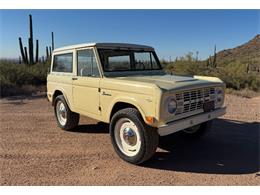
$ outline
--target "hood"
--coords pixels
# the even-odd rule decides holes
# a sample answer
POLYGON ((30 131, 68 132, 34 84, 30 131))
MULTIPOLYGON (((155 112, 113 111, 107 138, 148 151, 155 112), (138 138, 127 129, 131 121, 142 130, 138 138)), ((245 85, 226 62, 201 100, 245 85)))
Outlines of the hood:
POLYGON ((140 76, 135 76, 119 77, 118 79, 133 81, 140 82, 151 83, 156 85, 160 88, 164 90, 169 90, 185 88, 185 89, 190 87, 192 88, 198 86, 198 87, 211 85, 214 84, 220 83, 219 80, 213 79, 209 79, 213 77, 190 76, 186 76, 166 75, 153 75, 151 76, 147 75, 145 75, 140 76))

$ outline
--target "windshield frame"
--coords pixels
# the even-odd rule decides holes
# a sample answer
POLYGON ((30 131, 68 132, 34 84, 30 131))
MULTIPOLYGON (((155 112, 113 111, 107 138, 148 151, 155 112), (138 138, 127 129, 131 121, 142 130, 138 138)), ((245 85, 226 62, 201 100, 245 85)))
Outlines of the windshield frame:
MULTIPOLYGON (((97 48, 97 50, 99 57, 102 69, 104 74, 106 73, 121 72, 132 72, 153 71, 159 71, 163 70, 162 66, 156 53, 154 50, 139 49, 131 48, 112 48, 97 48), (134 54, 135 52, 138 53, 146 52, 151 54, 154 58, 155 62, 156 61, 158 68, 140 69, 134 69, 118 70, 114 70, 110 71, 105 69, 104 67, 103 60, 101 58, 102 53, 101 55, 102 50, 106 50, 121 51, 128 51, 134 54)), ((132 66, 131 63, 132 63, 130 58, 130 66, 132 66)))

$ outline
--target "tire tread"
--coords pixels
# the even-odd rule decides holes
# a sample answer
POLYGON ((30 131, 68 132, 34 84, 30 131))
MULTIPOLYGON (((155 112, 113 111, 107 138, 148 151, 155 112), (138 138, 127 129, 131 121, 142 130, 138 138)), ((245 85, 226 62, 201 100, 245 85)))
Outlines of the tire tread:
POLYGON ((119 117, 123 115, 131 117, 129 118, 135 120, 132 122, 138 122, 140 125, 143 131, 145 139, 144 139, 146 143, 143 144, 145 144, 145 148, 143 153, 139 158, 132 161, 126 158, 124 158, 123 154, 120 153, 122 152, 118 152, 117 146, 114 145, 117 144, 113 142, 113 138, 112 141, 113 145, 120 157, 129 162, 133 164, 140 164, 149 159, 153 156, 157 148, 159 141, 159 137, 156 129, 145 124, 140 113, 137 109, 133 108, 125 108, 115 113, 113 117, 112 118, 110 126, 110 132, 111 136, 114 136, 112 132, 115 122, 114 120, 119 117))

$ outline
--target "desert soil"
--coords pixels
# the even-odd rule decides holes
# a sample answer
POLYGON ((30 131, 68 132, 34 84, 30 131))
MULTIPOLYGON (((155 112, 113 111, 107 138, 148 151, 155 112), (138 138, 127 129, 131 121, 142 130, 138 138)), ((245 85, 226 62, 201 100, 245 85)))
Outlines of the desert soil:
POLYGON ((149 161, 139 166, 129 164, 121 160, 115 153, 111 144, 107 126, 86 117, 81 117, 80 125, 75 131, 63 131, 57 127, 52 107, 46 98, 40 96, 0 99, 0 185, 7 185, 260 185, 259 162, 259 141, 260 97, 250 99, 227 95, 225 103, 228 107, 227 114, 223 117, 214 121, 212 130, 199 140, 191 140, 176 134, 167 137, 161 138, 159 147, 154 157, 149 161))

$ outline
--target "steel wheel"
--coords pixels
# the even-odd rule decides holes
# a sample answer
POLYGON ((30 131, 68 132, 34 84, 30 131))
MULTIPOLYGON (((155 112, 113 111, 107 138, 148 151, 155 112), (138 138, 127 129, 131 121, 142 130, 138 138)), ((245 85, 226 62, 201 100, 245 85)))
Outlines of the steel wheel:
POLYGON ((111 120, 110 125, 110 134, 112 143, 115 150, 119 157, 128 162, 134 164, 139 164, 151 158, 156 151, 157 145, 158 147, 159 136, 156 129, 149 126, 145 124, 140 113, 137 109, 133 108, 126 108, 121 110, 120 110, 114 114, 111 120))
POLYGON ((63 126, 65 126, 67 121, 67 111, 65 106, 63 102, 62 101, 58 101, 56 105, 56 113, 59 123, 63 126))
POLYGON ((129 157, 134 156, 140 151, 141 145, 141 141, 140 134, 138 128, 135 124, 134 122, 127 118, 121 118, 117 123, 115 127, 115 139, 116 143, 121 151, 122 152, 129 157))

